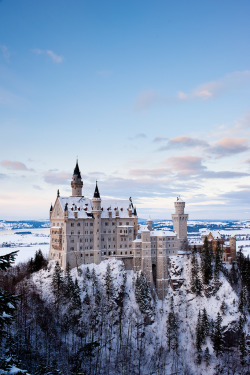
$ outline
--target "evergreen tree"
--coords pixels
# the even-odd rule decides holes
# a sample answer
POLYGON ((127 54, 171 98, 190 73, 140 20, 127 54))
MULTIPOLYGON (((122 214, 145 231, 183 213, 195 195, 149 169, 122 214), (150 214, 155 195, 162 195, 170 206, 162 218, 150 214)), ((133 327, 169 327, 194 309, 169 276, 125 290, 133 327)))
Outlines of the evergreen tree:
POLYGON ((212 266, 212 257, 213 259, 211 243, 208 240, 206 236, 205 238, 202 251, 201 264, 201 268, 203 279, 204 284, 208 285, 210 281, 212 278, 213 267, 212 266))
POLYGON ((136 302, 138 303, 140 311, 145 314, 151 315, 153 314, 151 302, 152 302, 151 291, 150 293, 150 288, 146 279, 146 278, 143 273, 139 273, 138 272, 137 277, 135 284, 135 294, 136 302))
POLYGON ((202 352, 201 351, 201 347, 203 339, 202 324, 202 320, 200 310, 199 310, 197 322, 196 329, 196 348, 198 353, 202 352))
POLYGON ((170 311, 168 315, 167 324, 167 329, 168 347, 170 352, 170 349, 177 351, 179 343, 178 342, 178 320, 176 315, 174 311, 173 301, 173 297, 171 297, 170 306, 170 311))
MULTIPOLYGON (((16 355, 17 352, 16 343, 8 333, 8 329, 10 325, 14 319, 14 315, 18 299, 17 295, 12 295, 8 294, 0 287, 0 349, 0 373, 3 374, 13 373, 12 368, 15 374, 25 374, 27 371, 16 368, 19 367, 20 363, 16 355)), ((5 271, 10 267, 15 260, 18 250, 5 255, 0 256, 0 270, 5 271)))
POLYGON ((62 295, 63 287, 63 282, 62 271, 60 267, 58 261, 55 266, 52 281, 52 286, 53 292, 55 296, 55 302, 58 308, 58 304, 60 299, 62 295))
POLYGON ((205 307, 203 310, 202 317, 202 327, 203 337, 203 341, 204 343, 204 339, 209 335, 209 322, 207 314, 205 307))
POLYGON ((64 280, 64 296, 69 300, 71 300, 73 298, 74 288, 75 287, 74 284, 71 274, 70 266, 69 263, 67 263, 64 280))
POLYGON ((243 367, 245 364, 245 359, 247 355, 246 341, 245 337, 245 333, 242 329, 242 331, 240 335, 239 345, 240 355, 241 363, 243 367))
POLYGON ((235 267, 235 262, 233 262, 232 265, 230 273, 230 281, 233 285, 237 283, 238 279, 238 275, 235 267))
POLYGON ((72 303, 74 309, 80 309, 81 307, 81 305, 80 290, 77 279, 75 279, 74 288, 73 290, 72 303))
POLYGON ((191 271, 191 288, 192 292, 198 294, 196 295, 201 295, 202 288, 202 284, 200 279, 199 276, 199 268, 197 260, 197 256, 195 252, 196 251, 193 251, 191 261, 191 266, 192 264, 191 271))
POLYGON ((217 281, 219 277, 219 271, 221 270, 222 266, 222 254, 221 245, 219 241, 217 241, 215 255, 215 262, 214 273, 214 277, 217 281))
POLYGON ((108 298, 108 300, 112 299, 112 298, 114 295, 114 289, 113 280, 111 272, 110 264, 108 263, 106 272, 105 277, 105 284, 106 294, 108 298))
POLYGON ((223 344, 222 329, 222 325, 221 327, 222 320, 221 316, 218 311, 216 320, 214 325, 213 342, 213 347, 216 353, 216 356, 220 355, 222 353, 223 349, 223 344))
POLYGON ((93 294, 95 294, 98 284, 97 276, 96 275, 95 268, 93 268, 92 273, 92 280, 93 294))
POLYGON ((89 267, 87 267, 86 270, 85 277, 89 280, 91 277, 89 267))
POLYGON ((209 366, 210 362, 210 360, 211 356, 209 352, 209 348, 207 346, 204 353, 204 357, 206 366, 209 366))

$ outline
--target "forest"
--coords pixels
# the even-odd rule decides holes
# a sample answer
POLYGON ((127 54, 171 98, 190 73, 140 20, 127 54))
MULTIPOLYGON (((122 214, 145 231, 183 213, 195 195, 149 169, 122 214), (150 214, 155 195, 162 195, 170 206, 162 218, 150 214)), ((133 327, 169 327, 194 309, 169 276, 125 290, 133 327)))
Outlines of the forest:
POLYGON ((248 375, 250 370, 249 357, 250 338, 249 333, 250 260, 240 251, 237 256, 237 261, 231 265, 222 264, 221 251, 219 244, 214 255, 207 240, 205 241, 202 252, 198 253, 195 248, 186 256, 169 257, 169 289, 164 302, 158 299, 155 290, 150 288, 143 274, 125 270, 122 262, 115 259, 104 261, 99 265, 83 265, 72 270, 68 268, 63 272, 57 262, 48 262, 40 251, 27 263, 12 266, 16 253, 0 256, 0 325, 1 331, 0 374, 65 375, 97 375, 101 374, 162 375, 178 374, 182 375, 209 374, 248 375))

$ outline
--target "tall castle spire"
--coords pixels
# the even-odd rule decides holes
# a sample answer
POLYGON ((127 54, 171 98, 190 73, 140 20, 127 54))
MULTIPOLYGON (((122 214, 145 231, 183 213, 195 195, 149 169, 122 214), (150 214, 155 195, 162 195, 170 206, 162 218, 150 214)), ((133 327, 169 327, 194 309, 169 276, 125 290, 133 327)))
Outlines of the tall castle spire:
POLYGON ((76 162, 76 166, 75 166, 73 174, 71 183, 72 191, 72 196, 82 196, 82 190, 83 184, 79 167, 78 163, 78 159, 76 162))
POLYGON ((92 197, 96 198, 100 198, 100 195, 97 183, 97 180, 96 182, 96 188, 95 186, 94 196, 92 197))

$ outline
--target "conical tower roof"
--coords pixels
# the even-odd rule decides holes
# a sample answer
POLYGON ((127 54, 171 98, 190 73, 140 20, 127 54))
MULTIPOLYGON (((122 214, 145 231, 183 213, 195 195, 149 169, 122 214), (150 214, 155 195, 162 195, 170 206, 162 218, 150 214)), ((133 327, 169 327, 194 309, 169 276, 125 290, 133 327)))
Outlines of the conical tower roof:
POLYGON ((92 197, 96 198, 100 198, 100 195, 97 183, 97 180, 96 182, 96 188, 95 186, 94 196, 92 197))
POLYGON ((81 177, 81 175, 78 163, 78 159, 76 162, 76 164, 73 175, 77 175, 80 179, 81 177))

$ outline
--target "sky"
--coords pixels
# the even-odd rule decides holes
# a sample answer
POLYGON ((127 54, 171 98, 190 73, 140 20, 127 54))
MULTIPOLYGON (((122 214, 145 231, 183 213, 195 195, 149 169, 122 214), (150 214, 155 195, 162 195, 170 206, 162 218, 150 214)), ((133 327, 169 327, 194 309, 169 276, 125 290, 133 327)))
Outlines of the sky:
POLYGON ((185 202, 190 219, 250 220, 250 0, 178 0, 174 1, 102 0, 1 0, 0 5, 0 219, 46 219, 49 215, 50 203, 54 203, 58 188, 62 197, 71 195, 70 182, 77 157, 83 180, 83 195, 92 197, 97 179, 101 197, 125 198, 132 197, 140 218, 170 219, 175 198, 180 195, 185 202))

